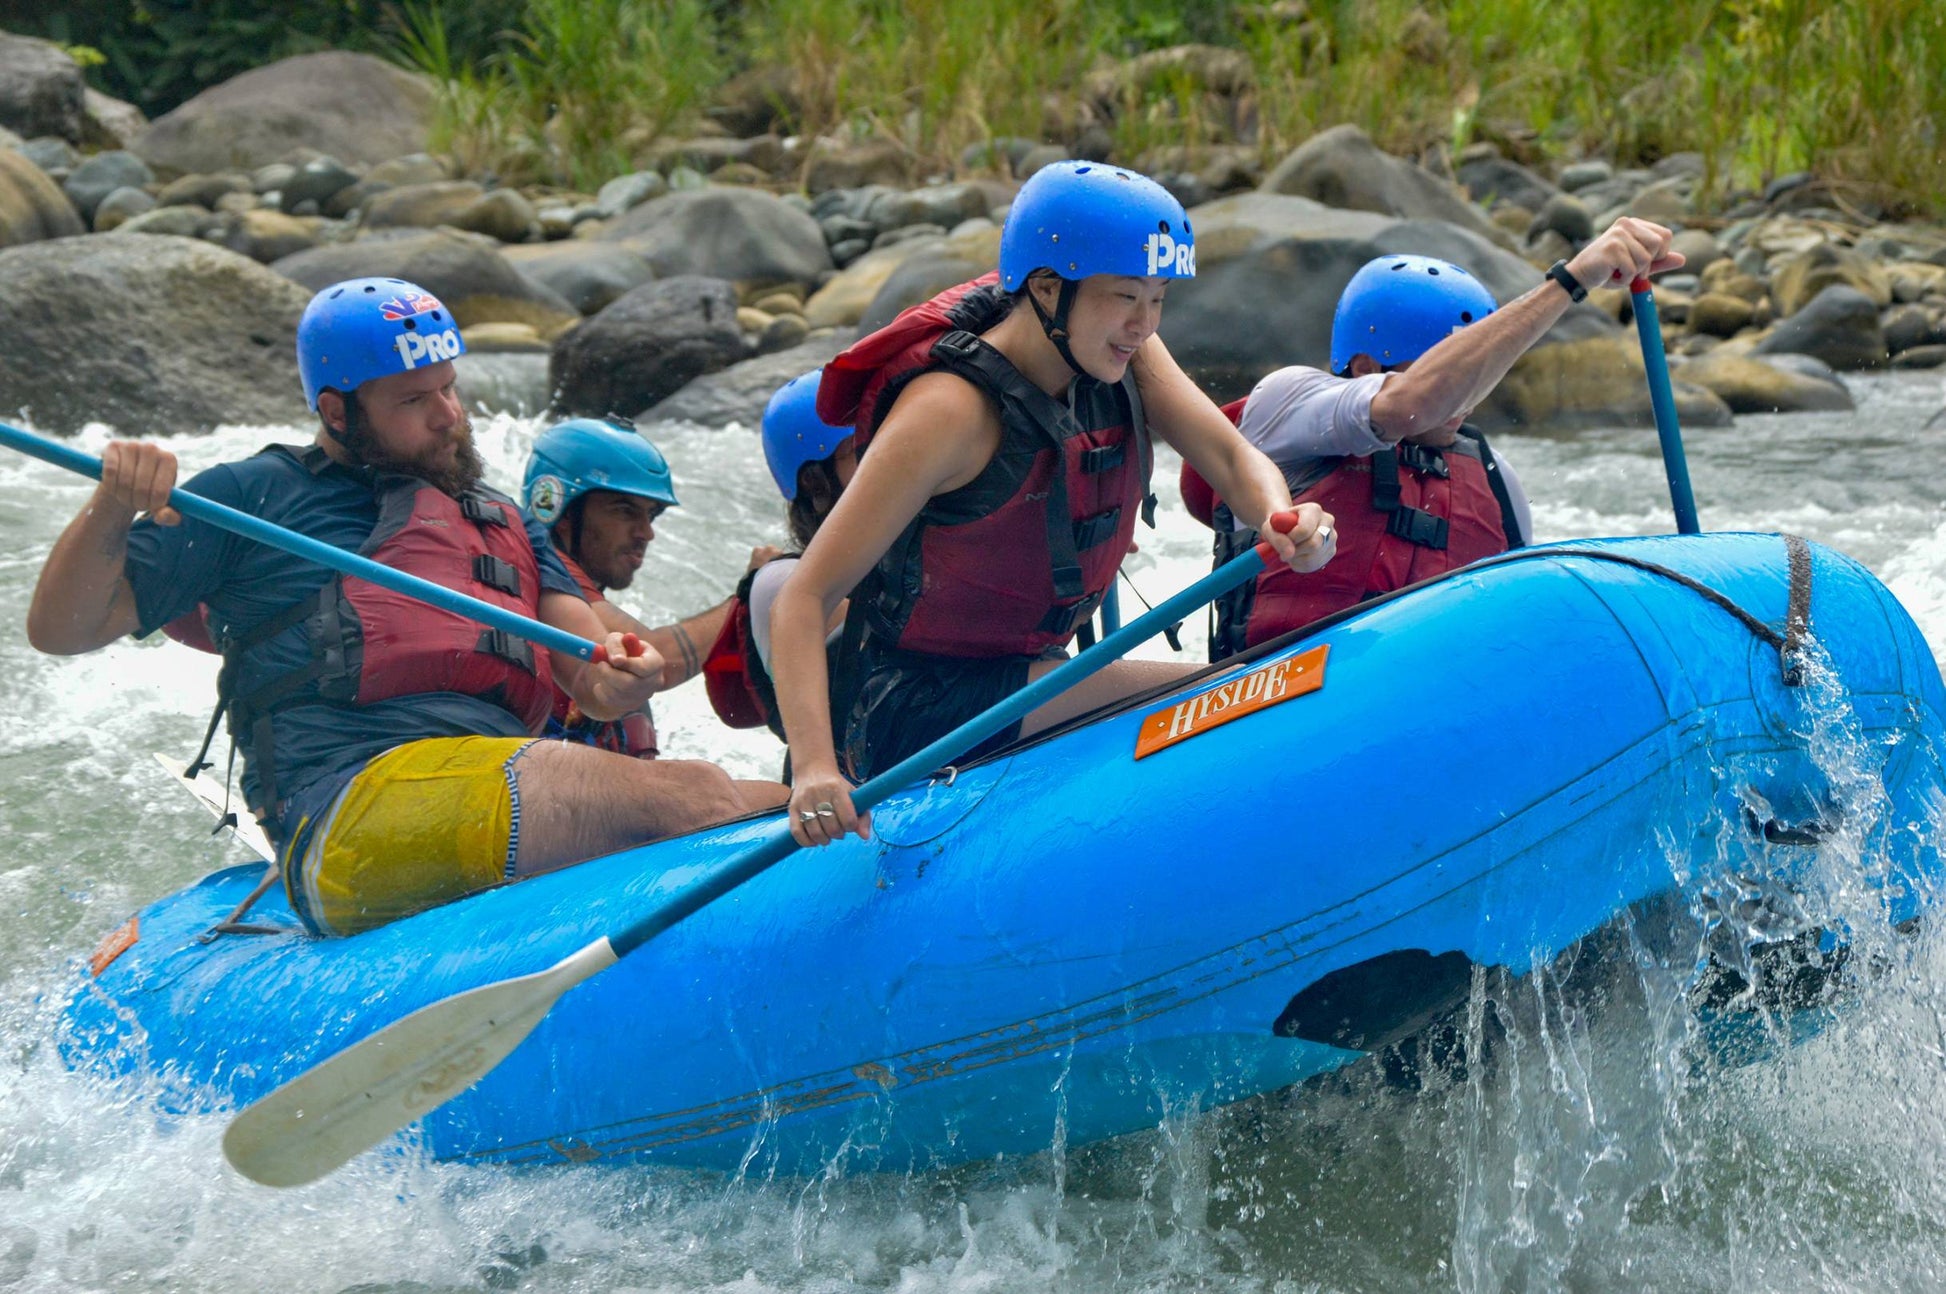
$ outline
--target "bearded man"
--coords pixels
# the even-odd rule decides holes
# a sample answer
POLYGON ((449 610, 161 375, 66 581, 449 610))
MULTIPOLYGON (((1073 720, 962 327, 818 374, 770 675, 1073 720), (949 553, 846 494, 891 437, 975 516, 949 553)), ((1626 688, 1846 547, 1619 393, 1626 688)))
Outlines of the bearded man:
POLYGON ((425 289, 398 279, 368 278, 328 286, 309 303, 298 329, 298 368, 320 428, 310 446, 278 446, 197 474, 187 490, 605 645, 607 661, 588 663, 187 518, 167 505, 177 472, 175 456, 153 444, 117 441, 104 450, 101 484, 49 553, 28 614, 28 638, 39 651, 75 655, 200 614, 225 662, 218 698, 244 760, 243 793, 276 844, 292 907, 317 934, 350 934, 489 887, 774 805, 784 790, 770 783, 739 783, 707 761, 635 760, 587 745, 537 741, 558 680, 584 714, 601 720, 639 710, 663 677, 659 655, 604 629, 538 525, 481 480, 483 465, 455 387, 454 359, 466 349, 451 313, 425 289))

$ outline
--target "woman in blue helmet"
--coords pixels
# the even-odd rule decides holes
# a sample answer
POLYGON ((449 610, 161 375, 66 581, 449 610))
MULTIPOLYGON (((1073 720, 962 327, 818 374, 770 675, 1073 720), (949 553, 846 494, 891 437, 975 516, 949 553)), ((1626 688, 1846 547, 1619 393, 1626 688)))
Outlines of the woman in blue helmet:
MULTIPOLYGON (((713 708, 725 724, 742 729, 768 725, 781 739, 785 735, 773 683, 770 615, 776 598, 857 468, 852 428, 825 423, 815 409, 822 368, 800 375, 773 394, 761 421, 761 440, 767 466, 788 507, 788 525, 795 550, 754 566, 735 590, 731 611, 704 664, 705 678, 713 708)), ((843 621, 842 603, 830 628, 843 621)))
MULTIPOLYGON (((655 536, 654 522, 669 507, 678 506, 667 461, 658 449, 623 418, 573 418, 550 427, 537 438, 524 475, 522 497, 529 514, 548 528, 557 553, 605 628, 639 636, 663 659, 660 690, 672 689, 700 672, 703 662, 699 645, 715 640, 731 611, 733 598, 664 628, 648 628, 606 598, 607 592, 630 586, 655 536)), ((558 688, 547 736, 567 737, 640 758, 656 758, 660 747, 648 707, 613 720, 592 721, 558 688)), ((753 550, 750 570, 777 554, 774 547, 753 550)))
MULTIPOLYGON (((1261 380, 1247 399, 1226 408, 1246 437, 1279 464, 1295 496, 1318 502, 1336 514, 1340 556, 1325 570, 1307 574, 1276 570, 1218 600, 1214 608, 1210 658, 1223 658, 1366 600, 1531 541, 1531 510, 1517 477, 1465 420, 1512 366, 1592 286, 1617 283, 1681 264, 1681 255, 1669 253, 1670 230, 1626 216, 1574 257, 1553 267, 1540 285, 1502 309, 1480 281, 1459 265, 1418 255, 1383 255, 1359 269, 1341 295, 1334 318, 1329 373, 1301 365, 1277 370, 1261 380)), ((1186 463, 1182 487, 1191 511, 1215 527, 1218 563, 1254 541, 1186 463)))
MULTIPOLYGON (((854 814, 847 778, 866 778, 1051 669, 1116 574, 1148 498, 1151 429, 1239 499, 1237 510, 1259 527, 1290 502, 1281 472, 1241 437, 1175 363, 1155 334, 1169 281, 1194 275, 1194 238, 1182 206, 1155 182, 1119 167, 1067 161, 1041 170, 1021 189, 1002 232, 999 276, 952 289, 863 340, 825 367, 817 410, 828 423, 853 425, 860 468, 778 598, 771 620, 778 686, 795 772, 791 827, 803 844, 818 845, 870 826, 854 814), (834 685, 827 685, 826 621, 844 597, 851 597, 834 685)), ((1183 666, 1122 661, 1029 716, 1018 731, 1034 731, 1180 673, 1183 666)), ((1307 570, 1329 558, 1331 535, 1322 509, 1307 507, 1292 533, 1269 538, 1285 560, 1307 570)))

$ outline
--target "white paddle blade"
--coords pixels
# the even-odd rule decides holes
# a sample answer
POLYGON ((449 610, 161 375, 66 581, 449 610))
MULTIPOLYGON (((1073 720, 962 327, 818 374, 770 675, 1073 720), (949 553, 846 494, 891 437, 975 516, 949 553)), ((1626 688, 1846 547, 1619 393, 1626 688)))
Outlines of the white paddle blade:
POLYGON ((565 992, 619 960, 605 936, 541 972, 484 985, 425 1006, 324 1061, 244 1109, 229 1125, 222 1140, 226 1159, 243 1175, 266 1186, 289 1187, 317 1180, 467 1089, 509 1055, 565 992))
POLYGON ((276 854, 261 826, 248 810, 229 803, 224 788, 203 772, 192 776, 185 772, 183 762, 160 752, 152 752, 154 758, 170 775, 215 817, 220 821, 228 819, 229 830, 233 836, 266 862, 275 862, 276 854))

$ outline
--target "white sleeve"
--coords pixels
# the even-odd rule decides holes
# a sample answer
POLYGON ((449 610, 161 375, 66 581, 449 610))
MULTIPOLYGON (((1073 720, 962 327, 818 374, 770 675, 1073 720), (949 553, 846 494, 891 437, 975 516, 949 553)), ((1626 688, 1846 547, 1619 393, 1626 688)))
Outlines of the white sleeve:
POLYGON ((1359 378, 1341 378, 1311 367, 1294 366, 1274 371, 1257 383, 1245 405, 1238 430, 1290 476, 1298 476, 1316 459, 1343 456, 1364 456, 1390 448, 1392 443, 1379 438, 1370 423, 1371 402, 1389 375, 1380 372, 1359 378))
MULTIPOLYGON (((1495 448, 1492 453, 1521 533, 1517 541, 1522 544, 1532 544, 1534 540, 1530 501, 1510 462, 1495 448)), ((1508 536, 1510 545, 1515 542, 1515 537, 1508 536)))
POLYGON ((777 596, 794 570, 798 560, 794 555, 775 559, 760 568, 752 579, 749 596, 750 628, 752 642, 766 671, 771 672, 771 644, 770 615, 777 596))

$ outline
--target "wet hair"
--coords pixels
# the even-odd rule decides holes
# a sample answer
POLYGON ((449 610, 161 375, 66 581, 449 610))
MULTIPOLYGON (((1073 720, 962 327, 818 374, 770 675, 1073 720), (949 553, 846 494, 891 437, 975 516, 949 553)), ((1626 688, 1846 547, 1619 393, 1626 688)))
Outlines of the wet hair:
POLYGON ((836 459, 834 455, 802 464, 798 471, 796 497, 789 502, 788 523, 793 541, 800 551, 807 548, 823 522, 830 514, 844 488, 837 475, 836 459))

